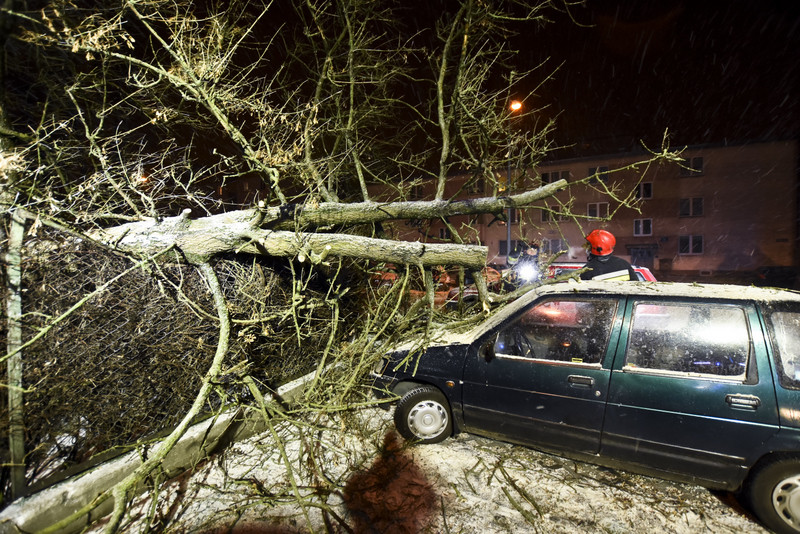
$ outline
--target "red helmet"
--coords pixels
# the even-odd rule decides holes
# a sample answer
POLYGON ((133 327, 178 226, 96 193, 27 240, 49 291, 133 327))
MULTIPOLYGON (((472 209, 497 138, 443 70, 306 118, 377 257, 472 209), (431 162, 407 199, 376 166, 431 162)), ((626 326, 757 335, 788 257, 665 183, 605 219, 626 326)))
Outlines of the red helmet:
POLYGON ((586 240, 589 244, 591 253, 597 256, 603 256, 610 255, 613 251, 616 241, 614 235, 607 231, 595 229, 586 236, 586 240))

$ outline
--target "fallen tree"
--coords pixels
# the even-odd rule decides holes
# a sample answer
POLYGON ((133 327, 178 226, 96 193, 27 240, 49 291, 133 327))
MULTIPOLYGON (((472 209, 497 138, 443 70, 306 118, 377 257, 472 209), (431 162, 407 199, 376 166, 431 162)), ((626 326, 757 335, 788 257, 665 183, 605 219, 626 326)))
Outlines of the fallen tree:
POLYGON ((282 207, 241 210, 195 219, 190 218, 190 210, 185 210, 180 216, 135 222, 91 232, 89 236, 126 253, 146 257, 173 245, 191 261, 201 261, 228 252, 241 252, 304 259, 316 264, 330 256, 347 257, 428 267, 443 265, 459 265, 479 272, 487 263, 487 250, 486 246, 413 242, 379 239, 350 234, 284 230, 291 226, 301 228, 372 223, 395 219, 419 219, 483 213, 501 213, 508 208, 528 207, 533 202, 550 196, 567 185, 564 179, 535 190, 507 197, 482 198, 465 201, 452 201, 379 203, 373 202, 344 204, 328 203, 313 207, 299 206, 288 210, 282 207))
MULTIPOLYGON (((5 53, 1 67, 0 124, 3 215, 25 219, 26 238, 50 252, 43 225, 101 245, 109 257, 125 257, 124 273, 148 271, 137 283, 149 284, 153 294, 166 295, 164 307, 184 305, 196 322, 217 331, 213 344, 205 333, 192 337, 183 331, 160 332, 149 346, 132 348, 133 359, 145 360, 175 338, 187 338, 179 353, 184 358, 193 344, 209 358, 197 375, 197 394, 173 433, 133 474, 88 506, 115 499, 110 532, 121 524, 132 489, 148 479, 157 492, 160 462, 201 409, 218 410, 234 389, 246 389, 256 404, 255 357, 282 359, 302 351, 311 338, 319 368, 334 361, 345 369, 335 377, 315 378, 313 393, 292 406, 279 404, 264 415, 285 417, 301 427, 325 414, 370 402, 362 380, 382 347, 398 335, 413 335, 425 343, 435 322, 431 266, 460 265, 473 272, 486 311, 491 301, 479 271, 486 265, 487 247, 465 244, 456 230, 451 243, 408 242, 381 238, 375 228, 386 220, 433 219, 488 213, 504 219, 509 209, 539 205, 562 187, 588 185, 590 178, 567 184, 563 180, 527 191, 510 182, 512 173, 529 177, 550 148, 546 137, 554 121, 536 122, 536 108, 514 116, 507 105, 525 81, 549 74, 514 70, 507 38, 517 29, 543 23, 547 9, 572 9, 572 2, 461 2, 450 10, 426 4, 413 12, 400 12, 394 2, 363 0, 292 3, 289 7, 245 2, 196 3, 168 0, 97 2, 91 13, 67 0, 45 0, 34 11, 21 11, 28 4, 6 0, 0 14, 5 53), (396 263, 423 271, 428 304, 404 309, 405 275, 386 294, 363 289, 370 262, 396 263), (254 256, 279 260, 287 282, 281 309, 264 311, 264 301, 274 293, 254 256), (187 296, 185 273, 170 274, 154 256, 170 250, 169 261, 195 266, 213 299, 187 296), (239 256, 252 265, 239 284, 223 285, 216 269, 222 257, 239 256), (445 185, 455 173, 464 173, 468 187, 486 183, 487 198, 445 197, 445 185), (266 356, 246 349, 247 343, 284 333, 266 356), (434 192, 432 200, 412 201, 414 189, 428 183, 434 192), (369 189, 374 186, 393 197, 378 203, 369 189), (321 280, 327 287, 311 296, 308 287, 321 280), (343 301, 349 289, 359 289, 359 300, 343 301), (342 274, 349 269, 362 270, 349 280, 342 274), (309 311, 325 309, 324 319, 309 311)), ((100 266, 72 300, 25 313, 28 330, 22 346, 9 338, 6 361, 23 362, 32 342, 49 336, 88 303, 106 300, 119 272, 100 266)), ((8 499, 24 495, 26 466, 17 456, 2 471, 3 490, 8 499)), ((114 301, 122 309, 113 340, 124 345, 144 329, 135 309, 114 301)), ((603 183, 594 185, 621 207, 635 205, 634 193, 603 183)), ((52 342, 58 355, 76 354, 81 330, 52 342)), ((7 384, 27 396, 52 386, 49 379, 32 381, 23 374, 22 384, 7 384)), ((92 398, 94 378, 58 391, 92 398)), ((60 449, 55 429, 44 442, 27 444, 30 450, 60 449)), ((43 414, 25 414, 17 395, 9 421, 43 414)), ((665 149, 643 161, 648 164, 675 157, 665 149)), ((123 393, 108 403, 109 410, 126 410, 123 393)), ((34 371, 64 364, 45 357, 34 371)), ((583 216, 565 209, 561 215, 574 221, 583 216)), ((24 290, 48 293, 45 283, 24 290)), ((307 456, 313 464, 314 446, 310 441, 307 456)))

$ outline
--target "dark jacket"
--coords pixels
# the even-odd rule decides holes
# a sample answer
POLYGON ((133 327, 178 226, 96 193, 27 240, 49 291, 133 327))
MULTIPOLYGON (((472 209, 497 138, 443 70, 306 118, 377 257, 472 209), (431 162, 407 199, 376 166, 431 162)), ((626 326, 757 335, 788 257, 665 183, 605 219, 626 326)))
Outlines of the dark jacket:
POLYGON ((631 265, 625 260, 616 256, 611 255, 605 256, 596 256, 589 253, 589 258, 585 266, 589 269, 581 274, 580 278, 583 280, 608 280, 631 281, 639 280, 631 265))

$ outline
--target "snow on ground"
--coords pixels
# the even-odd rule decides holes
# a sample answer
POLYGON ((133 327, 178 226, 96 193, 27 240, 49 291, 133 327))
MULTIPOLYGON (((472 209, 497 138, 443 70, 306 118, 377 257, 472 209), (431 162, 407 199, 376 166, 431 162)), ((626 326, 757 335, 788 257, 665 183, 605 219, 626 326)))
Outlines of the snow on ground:
POLYGON ((510 532, 579 533, 761 533, 768 532, 744 514, 733 498, 690 485, 673 483, 582 463, 501 442, 463 434, 436 445, 406 447, 392 438, 391 412, 368 408, 337 422, 311 427, 283 426, 277 430, 286 444, 283 453, 269 432, 235 445, 186 476, 173 480, 158 494, 156 505, 146 496, 132 506, 124 531, 138 534, 148 531, 146 517, 151 516, 149 532, 194 533, 292 533, 296 532, 417 533, 505 533, 510 532), (309 502, 305 510, 293 502, 293 485, 309 502), (286 477, 286 461, 292 466, 293 480, 286 477), (299 454, 301 442, 314 454, 299 454))

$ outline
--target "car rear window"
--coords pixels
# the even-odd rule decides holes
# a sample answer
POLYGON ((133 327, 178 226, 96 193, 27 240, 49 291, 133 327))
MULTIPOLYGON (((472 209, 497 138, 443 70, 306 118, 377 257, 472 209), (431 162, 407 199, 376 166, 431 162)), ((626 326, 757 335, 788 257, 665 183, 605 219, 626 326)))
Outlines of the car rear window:
POLYGON ((785 309, 772 311, 768 316, 768 322, 780 383, 784 388, 793 389, 800 389, 800 310, 791 310, 785 309))
POLYGON ((741 306, 709 303, 653 302, 639 302, 634 305, 632 322, 625 362, 625 370, 646 370, 683 374, 687 376, 711 376, 744 381, 751 344, 746 312, 741 306))

